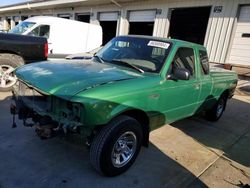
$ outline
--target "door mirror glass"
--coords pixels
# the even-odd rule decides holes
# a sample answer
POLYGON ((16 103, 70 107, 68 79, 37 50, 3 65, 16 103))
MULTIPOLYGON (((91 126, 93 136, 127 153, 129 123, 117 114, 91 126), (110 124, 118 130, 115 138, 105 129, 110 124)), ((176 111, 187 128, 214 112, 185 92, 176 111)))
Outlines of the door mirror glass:
POLYGON ((192 48, 184 47, 180 47, 177 51, 169 68, 167 75, 167 79, 178 80, 185 80, 194 79, 195 77, 195 62, 194 49, 192 48))
POLYGON ((176 68, 173 73, 172 77, 177 80, 188 80, 190 79, 190 75, 191 75, 189 71, 185 68, 176 68))

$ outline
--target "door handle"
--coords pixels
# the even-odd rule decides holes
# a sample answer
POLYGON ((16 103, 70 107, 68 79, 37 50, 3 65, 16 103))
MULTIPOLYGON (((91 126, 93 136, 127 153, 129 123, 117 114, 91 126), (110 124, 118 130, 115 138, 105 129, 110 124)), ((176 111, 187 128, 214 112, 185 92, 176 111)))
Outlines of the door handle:
POLYGON ((198 83, 194 84, 193 85, 194 89, 198 90, 199 88, 200 90, 200 84, 196 84, 198 83))

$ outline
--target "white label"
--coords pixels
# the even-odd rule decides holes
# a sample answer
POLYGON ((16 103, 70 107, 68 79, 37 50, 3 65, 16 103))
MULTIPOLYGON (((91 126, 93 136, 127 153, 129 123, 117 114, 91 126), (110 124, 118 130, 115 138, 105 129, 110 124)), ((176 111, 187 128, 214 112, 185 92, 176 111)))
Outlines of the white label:
POLYGON ((168 43, 157 41, 149 41, 148 46, 157 47, 167 49, 169 48, 170 44, 168 43))

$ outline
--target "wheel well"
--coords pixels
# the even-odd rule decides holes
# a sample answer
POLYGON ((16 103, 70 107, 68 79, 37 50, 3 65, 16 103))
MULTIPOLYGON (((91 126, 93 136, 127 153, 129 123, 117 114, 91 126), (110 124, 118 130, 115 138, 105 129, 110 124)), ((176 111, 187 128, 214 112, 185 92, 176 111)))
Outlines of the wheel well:
MULTIPOLYGON (((220 97, 224 97, 227 101, 228 100, 230 93, 228 89, 224 91, 223 92, 220 97)), ((225 104, 224 111, 225 109, 227 104, 225 104)))
POLYGON ((221 96, 225 96, 228 100, 229 94, 229 90, 228 89, 224 91, 223 92, 221 95, 221 96))
POLYGON ((16 55, 21 55, 17 53, 12 51, 4 50, 0 50, 0 54, 3 53, 13 54, 16 55))
POLYGON ((143 134, 143 146, 148 147, 149 143, 149 134, 150 130, 149 125, 149 118, 146 113, 140 110, 128 110, 130 111, 126 111, 119 115, 126 115, 135 119, 139 122, 142 128, 143 134))
POLYGON ((19 66, 25 64, 25 62, 24 58, 20 55, 16 53, 11 51, 1 50, 0 51, 0 59, 5 58, 9 59, 9 60, 19 66))

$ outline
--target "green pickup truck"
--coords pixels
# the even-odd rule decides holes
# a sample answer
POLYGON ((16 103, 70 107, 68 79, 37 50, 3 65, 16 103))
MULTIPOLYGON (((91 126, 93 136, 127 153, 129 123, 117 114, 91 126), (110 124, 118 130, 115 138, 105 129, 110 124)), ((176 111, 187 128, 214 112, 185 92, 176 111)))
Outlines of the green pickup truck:
POLYGON ((227 100, 233 96, 237 83, 237 76, 235 72, 219 69, 210 69, 206 50, 203 46, 183 41, 145 36, 120 36, 113 39, 96 54, 91 60, 81 61, 43 62, 24 66, 17 69, 16 74, 19 80, 13 91, 15 102, 11 107, 12 114, 18 114, 20 119, 23 119, 25 126, 30 125, 26 120, 32 120, 40 137, 49 138, 57 132, 72 133, 82 135, 90 147, 90 160, 95 169, 106 176, 114 176, 125 172, 134 162, 142 146, 149 146, 149 132, 166 124, 200 113, 205 116, 208 120, 215 121, 219 119, 225 109, 227 100))

